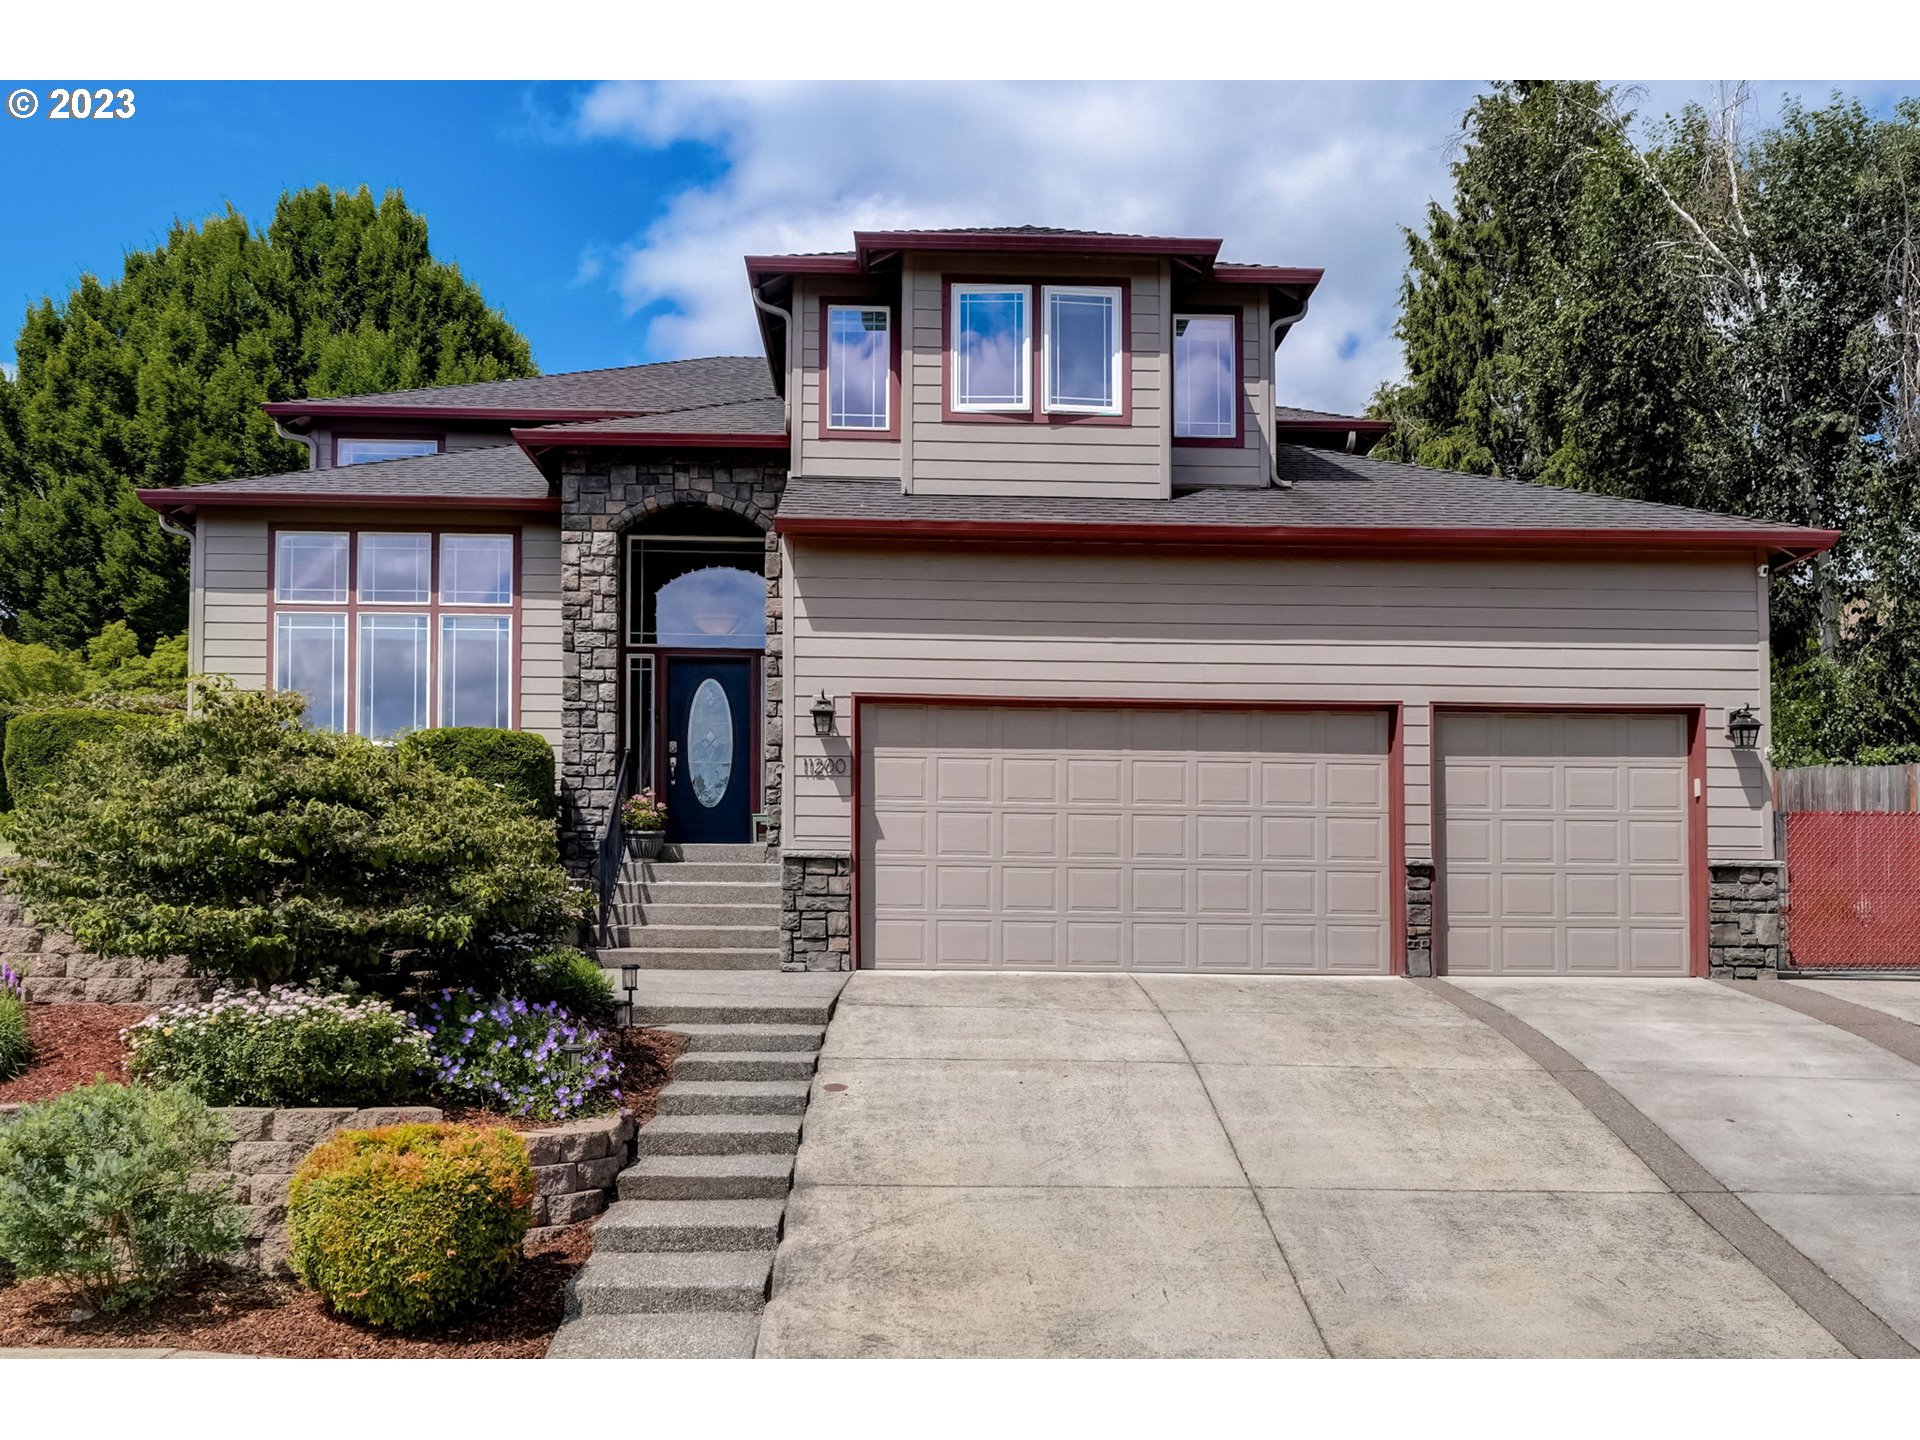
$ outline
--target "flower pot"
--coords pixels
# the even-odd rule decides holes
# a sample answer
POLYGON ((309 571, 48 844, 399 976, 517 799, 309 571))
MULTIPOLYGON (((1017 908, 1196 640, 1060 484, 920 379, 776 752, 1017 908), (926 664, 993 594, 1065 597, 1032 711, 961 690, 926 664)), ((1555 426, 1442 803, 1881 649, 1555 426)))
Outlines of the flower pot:
POLYGON ((636 860, 651 860, 657 858, 661 852, 664 841, 664 830, 624 831, 625 848, 628 858, 636 860))

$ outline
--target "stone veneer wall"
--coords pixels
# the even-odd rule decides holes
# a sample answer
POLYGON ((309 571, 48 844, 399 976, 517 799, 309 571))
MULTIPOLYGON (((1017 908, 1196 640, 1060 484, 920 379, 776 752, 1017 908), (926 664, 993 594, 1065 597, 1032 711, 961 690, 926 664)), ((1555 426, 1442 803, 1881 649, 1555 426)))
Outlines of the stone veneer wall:
POLYGON ((609 459, 621 452, 577 451, 563 458, 561 477, 563 660, 562 855, 575 878, 590 879, 600 838, 615 799, 621 678, 621 538, 627 530, 663 509, 680 504, 706 505, 747 518, 766 532, 768 650, 763 678, 763 768, 761 809, 774 820, 769 842, 777 843, 781 796, 781 721, 783 697, 779 645, 783 624, 780 595, 781 555, 771 525, 788 477, 786 461, 730 459, 724 451, 649 456, 640 464, 609 459))
POLYGON ((88 953, 72 936, 38 926, 19 903, 0 889, 0 959, 25 976, 25 998, 37 1003, 167 1004, 205 1000, 219 987, 216 980, 192 977, 185 959, 155 961, 107 958, 88 953))
POLYGON ((840 855, 783 854, 782 901, 783 969, 839 971, 848 968, 851 954, 851 858, 840 855))
POLYGON ((1709 861, 1709 970, 1714 975, 1752 978, 1782 969, 1783 945, 1781 866, 1777 861, 1709 861))
MULTIPOLYGON (((316 1108, 225 1108, 216 1110, 234 1135, 226 1171, 246 1221, 245 1246, 239 1262, 275 1274, 288 1273, 287 1199, 292 1176, 309 1151, 338 1131, 412 1122, 440 1122, 443 1112, 432 1107, 316 1108)), ((533 1220, 534 1231, 589 1219, 605 1209, 618 1173, 626 1167, 635 1126, 625 1114, 592 1118, 523 1134, 536 1180, 533 1220)), ((7 1122, 24 1106, 0 1104, 0 1125, 7 1122)))
POLYGON ((1405 895, 1406 917, 1406 974, 1413 977, 1429 977, 1434 974, 1432 951, 1433 919, 1433 891, 1436 867, 1432 860, 1411 859, 1406 862, 1405 895))

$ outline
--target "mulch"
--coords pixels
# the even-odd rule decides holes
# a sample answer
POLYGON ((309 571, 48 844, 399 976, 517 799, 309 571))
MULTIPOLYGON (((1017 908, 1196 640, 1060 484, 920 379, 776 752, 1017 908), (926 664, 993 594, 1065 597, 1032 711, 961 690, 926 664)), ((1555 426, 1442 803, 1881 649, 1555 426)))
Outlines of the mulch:
POLYGON ((0 1103, 30 1102, 51 1098, 94 1080, 98 1076, 125 1081, 126 1047, 119 1032, 150 1013, 145 1005, 112 1006, 96 1004, 29 1004, 26 1012, 35 1055, 27 1070, 0 1085, 0 1103))
POLYGON ((209 1272, 181 1293, 140 1311, 73 1320, 73 1305, 50 1280, 36 1279, 0 1288, 0 1347, 179 1348, 232 1354, 294 1358, 541 1358, 563 1317, 565 1284, 590 1254, 592 1222, 581 1222, 527 1241, 526 1259, 507 1286, 480 1307, 432 1336, 414 1337, 393 1334, 333 1316, 318 1295, 291 1282, 228 1269, 209 1272))

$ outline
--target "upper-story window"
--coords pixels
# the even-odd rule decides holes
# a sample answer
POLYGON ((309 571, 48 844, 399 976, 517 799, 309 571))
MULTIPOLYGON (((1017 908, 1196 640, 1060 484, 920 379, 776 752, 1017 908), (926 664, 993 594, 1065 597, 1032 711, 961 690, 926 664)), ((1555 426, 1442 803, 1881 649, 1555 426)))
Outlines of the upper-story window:
POLYGON ((826 428, 862 432, 887 432, 892 427, 891 398, 893 365, 892 312, 889 307, 854 304, 828 304, 826 326, 826 428))
POLYGON ((1044 409, 1051 413, 1114 415, 1121 413, 1121 370, 1123 349, 1121 335, 1122 292, 1118 286, 1089 287, 1043 286, 1043 343, 1044 409))
POLYGON ((1239 379, 1237 321, 1231 314, 1176 314, 1174 318, 1174 434, 1176 439, 1231 442, 1240 438, 1241 397, 1239 379))
POLYGON ((442 442, 438 437, 336 437, 333 443, 335 467, 437 454, 441 452, 442 442))
POLYGON ((959 412, 1031 411, 1032 332, 1030 286, 993 283, 956 283, 951 287, 952 385, 951 409, 959 412))

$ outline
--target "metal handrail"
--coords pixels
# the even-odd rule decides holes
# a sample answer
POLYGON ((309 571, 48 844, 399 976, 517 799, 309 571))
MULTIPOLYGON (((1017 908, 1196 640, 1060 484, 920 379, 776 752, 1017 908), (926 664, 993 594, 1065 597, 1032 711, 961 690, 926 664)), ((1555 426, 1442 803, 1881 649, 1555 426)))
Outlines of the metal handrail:
POLYGON ((599 845, 595 868, 599 900, 599 938, 603 940, 608 933, 614 898, 624 864, 624 833, 621 813, 623 803, 630 793, 629 780, 633 767, 633 756, 630 750, 622 749, 617 760, 612 803, 599 845))

